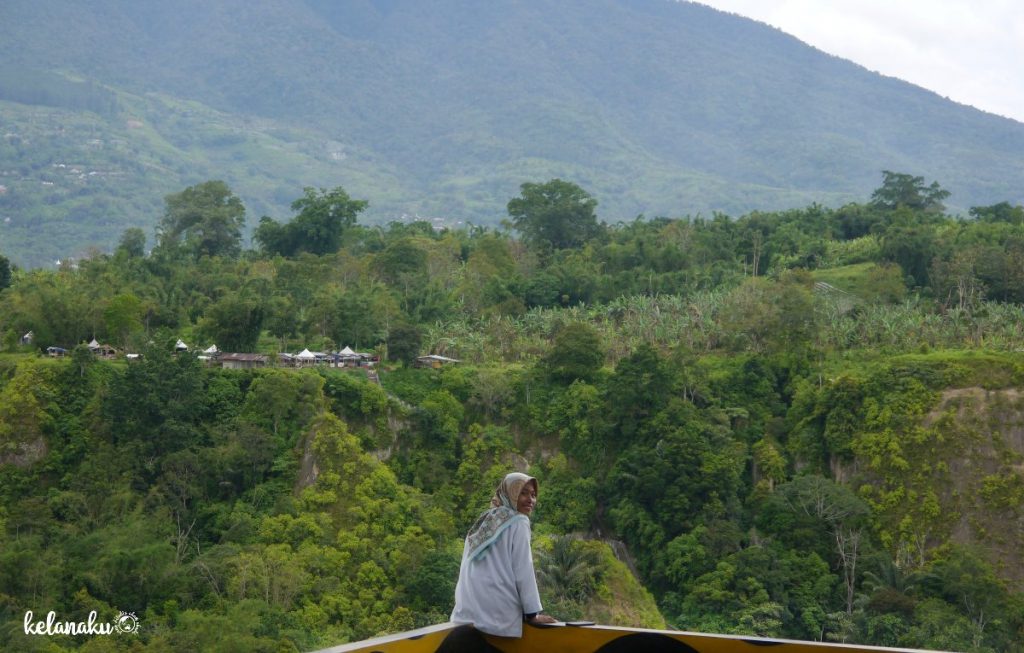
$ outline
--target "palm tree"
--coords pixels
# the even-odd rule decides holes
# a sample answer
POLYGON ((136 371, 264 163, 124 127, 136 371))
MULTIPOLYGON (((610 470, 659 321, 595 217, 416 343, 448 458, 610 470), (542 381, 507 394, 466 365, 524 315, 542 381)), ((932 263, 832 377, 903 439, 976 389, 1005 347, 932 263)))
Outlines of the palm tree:
POLYGON ((550 598, 558 602, 570 601, 583 604, 588 600, 596 588, 598 581, 597 567, 599 562, 595 552, 587 548, 573 536, 565 535, 555 537, 550 551, 542 549, 538 551, 538 562, 537 575, 540 586, 550 598))

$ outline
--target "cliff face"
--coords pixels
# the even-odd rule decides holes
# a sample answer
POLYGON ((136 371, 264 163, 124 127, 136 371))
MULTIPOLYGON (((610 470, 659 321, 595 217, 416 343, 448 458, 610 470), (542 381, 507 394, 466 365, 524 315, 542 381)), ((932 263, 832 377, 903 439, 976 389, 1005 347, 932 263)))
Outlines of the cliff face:
POLYGON ((1024 393, 1019 389, 986 390, 980 387, 945 390, 934 411, 927 416, 925 424, 941 431, 949 438, 939 462, 948 465, 950 484, 938 486, 942 511, 952 517, 950 539, 959 544, 976 545, 1004 577, 1020 587, 1024 586, 1024 564, 1019 553, 1024 549, 1024 393))
POLYGON ((915 416, 913 406, 899 406, 904 413, 898 417, 867 404, 864 413, 878 412, 886 417, 875 422, 874 427, 858 435, 854 445, 857 455, 852 463, 833 465, 834 479, 851 486, 871 503, 882 541, 897 562, 912 568, 923 566, 931 551, 948 543, 972 547, 994 566, 1000 576, 1018 589, 1024 586, 1024 564, 1019 553, 1024 549, 1024 393, 1018 388, 988 389, 978 386, 945 389, 935 394, 935 402, 915 416))

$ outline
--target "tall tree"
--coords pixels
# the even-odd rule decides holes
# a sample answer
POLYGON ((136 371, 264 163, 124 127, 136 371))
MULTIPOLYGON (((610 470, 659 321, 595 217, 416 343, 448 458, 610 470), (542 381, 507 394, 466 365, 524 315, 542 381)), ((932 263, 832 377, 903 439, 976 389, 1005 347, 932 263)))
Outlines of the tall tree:
POLYGON ((130 293, 122 293, 110 299, 103 310, 103 317, 108 336, 114 339, 120 347, 126 347, 129 336, 134 332, 142 330, 143 303, 134 295, 130 293))
POLYGON ((1000 222, 1018 225, 1024 224, 1024 206, 1020 205, 1014 206, 1005 201, 989 206, 974 206, 969 209, 969 214, 976 219, 983 222, 991 222, 996 223, 1000 222))
POLYGON ((140 228, 136 227, 132 227, 125 230, 122 234, 116 252, 123 252, 125 257, 132 258, 140 258, 144 256, 145 250, 146 237, 144 231, 140 228))
POLYGON ((10 285, 11 275, 11 268, 9 260, 4 256, 0 254, 0 290, 2 290, 10 285))
POLYGON ((215 180, 189 187, 182 191, 165 197, 166 210, 159 226, 160 246, 173 246, 183 241, 186 248, 195 258, 206 256, 236 256, 241 250, 241 234, 245 221, 245 208, 240 199, 233 194, 225 182, 215 180))
POLYGON ((391 327, 387 335, 388 357, 392 360, 400 360, 408 367, 419 355, 422 339, 422 333, 417 325, 401 323, 391 327))
POLYGON ((846 610, 849 615, 853 612, 856 584, 858 577, 857 567, 868 522, 869 506, 848 488, 821 476, 813 475, 802 475, 780 488, 779 494, 794 512, 809 518, 820 520, 827 529, 831 538, 838 563, 841 570, 845 589, 846 610))
POLYGON ((508 201, 507 209, 515 227, 522 235, 525 241, 536 247, 550 246, 555 249, 578 248, 598 235, 600 230, 595 213, 597 201, 578 185, 556 178, 542 184, 526 182, 520 186, 520 197, 508 201))
POLYGON ((942 213, 945 209, 943 201, 950 196, 950 192, 940 187, 938 183, 933 181, 930 185, 925 185, 923 177, 883 170, 883 185, 874 191, 871 198, 871 204, 876 207, 887 210, 893 210, 903 207, 916 211, 921 211, 929 213, 942 213))
POLYGON ((290 257, 305 252, 320 255, 334 253, 340 248, 342 236, 345 230, 355 225, 358 214, 368 206, 368 201, 352 199, 341 186, 330 190, 305 187, 303 196, 292 203, 291 207, 297 214, 290 223, 281 224, 269 217, 262 217, 253 237, 268 254, 290 257))
POLYGON ((228 294, 210 306, 201 324, 201 329, 222 351, 247 352, 255 351, 265 316, 264 307, 258 299, 228 294))
POLYGON ((604 363, 604 353, 600 346, 600 338, 596 331, 588 323, 575 322, 568 325, 556 336, 554 345, 541 363, 552 380, 568 384, 578 379, 589 381, 595 377, 604 363))

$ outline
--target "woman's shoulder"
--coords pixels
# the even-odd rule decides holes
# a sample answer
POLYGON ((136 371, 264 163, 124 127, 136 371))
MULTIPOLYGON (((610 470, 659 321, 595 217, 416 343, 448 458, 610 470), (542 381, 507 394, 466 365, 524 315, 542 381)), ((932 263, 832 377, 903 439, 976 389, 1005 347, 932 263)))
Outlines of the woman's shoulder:
POLYGON ((509 530, 518 533, 522 532, 529 533, 531 532, 531 522, 527 516, 520 514, 516 514, 511 520, 509 524, 509 530))

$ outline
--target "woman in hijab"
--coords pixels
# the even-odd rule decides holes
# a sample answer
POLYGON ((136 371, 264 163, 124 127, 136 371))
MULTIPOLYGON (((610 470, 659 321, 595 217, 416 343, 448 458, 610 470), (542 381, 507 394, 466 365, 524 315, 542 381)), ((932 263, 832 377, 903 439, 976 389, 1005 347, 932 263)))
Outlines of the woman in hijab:
POLYGON ((531 535, 529 518, 536 504, 538 488, 536 479, 515 471, 503 479, 491 500, 491 507, 478 518, 466 537, 459 577, 455 593, 455 607, 450 619, 454 623, 471 624, 480 631, 496 636, 521 637, 523 623, 556 623, 555 618, 540 614, 542 607, 539 596, 530 545, 531 535))

